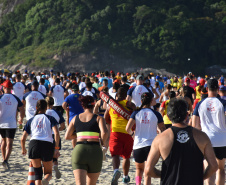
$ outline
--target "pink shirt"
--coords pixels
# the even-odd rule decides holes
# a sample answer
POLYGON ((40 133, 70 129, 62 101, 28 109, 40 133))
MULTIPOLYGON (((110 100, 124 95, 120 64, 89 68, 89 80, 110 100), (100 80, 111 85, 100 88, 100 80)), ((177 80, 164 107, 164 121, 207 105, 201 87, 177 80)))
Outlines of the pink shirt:
POLYGON ((197 84, 194 80, 190 80, 190 87, 192 87, 194 89, 197 85, 197 84))

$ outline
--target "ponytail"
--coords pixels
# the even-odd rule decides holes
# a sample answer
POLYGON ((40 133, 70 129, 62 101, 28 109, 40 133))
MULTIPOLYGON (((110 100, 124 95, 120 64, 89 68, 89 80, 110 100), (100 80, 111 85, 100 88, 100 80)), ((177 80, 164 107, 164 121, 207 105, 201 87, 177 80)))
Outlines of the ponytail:
POLYGON ((141 105, 137 110, 139 111, 146 105, 150 105, 150 103, 151 103, 153 98, 153 94, 149 93, 150 92, 146 92, 141 95, 141 100, 142 104, 141 105))

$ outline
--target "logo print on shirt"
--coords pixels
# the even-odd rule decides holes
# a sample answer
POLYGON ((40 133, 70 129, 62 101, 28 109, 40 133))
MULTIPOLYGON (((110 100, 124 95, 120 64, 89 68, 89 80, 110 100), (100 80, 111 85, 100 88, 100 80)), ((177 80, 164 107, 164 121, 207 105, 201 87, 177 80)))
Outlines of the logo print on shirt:
POLYGON ((21 87, 19 83, 17 88, 20 89, 21 89, 21 87))
POLYGON ((215 112, 216 111, 214 105, 213 106, 213 101, 211 100, 207 102, 207 111, 211 112, 215 112))
POLYGON ((182 131, 184 130, 180 131, 177 133, 177 141, 181 143, 185 143, 190 139, 188 135, 187 131, 182 131))
POLYGON ((10 102, 10 97, 6 97, 7 101, 5 102, 7 106, 8 105, 12 105, 11 100, 10 102))
POLYGON ((142 119, 142 123, 147 124, 151 123, 149 122, 151 121, 147 118, 148 114, 146 111, 144 114, 144 119, 142 119))
POLYGON ((40 118, 38 121, 37 129, 38 128, 44 128, 43 125, 42 121, 43 119, 44 118, 40 118))
POLYGON ((57 92, 60 92, 60 90, 58 86, 57 87, 57 92))
POLYGON ((142 87, 139 87, 138 91, 140 92, 137 94, 141 95, 142 91, 142 87))
POLYGON ((35 96, 31 99, 35 100, 38 100, 36 92, 33 96, 35 96))

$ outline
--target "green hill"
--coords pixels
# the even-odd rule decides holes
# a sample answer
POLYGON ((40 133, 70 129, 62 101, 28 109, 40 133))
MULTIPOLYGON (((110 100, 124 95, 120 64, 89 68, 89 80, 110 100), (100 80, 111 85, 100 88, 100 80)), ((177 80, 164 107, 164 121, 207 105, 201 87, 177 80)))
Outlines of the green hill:
MULTIPOLYGON (((52 67, 59 65, 59 61, 53 58, 56 54, 59 56, 65 52, 80 53, 86 53, 98 57, 98 51, 102 48, 109 50, 111 54, 123 58, 132 60, 134 64, 142 66, 150 66, 158 68, 167 68, 171 71, 178 71, 184 69, 196 72, 202 72, 205 67, 215 64, 221 65, 225 64, 226 54, 226 4, 225 0, 170 0, 166 1, 162 0, 129 0, 125 1, 119 0, 28 0, 17 6, 12 13, 4 15, 0 27, 0 62, 9 65, 20 63, 31 66, 52 67)), ((0 0, 6 7, 8 0, 0 0)))

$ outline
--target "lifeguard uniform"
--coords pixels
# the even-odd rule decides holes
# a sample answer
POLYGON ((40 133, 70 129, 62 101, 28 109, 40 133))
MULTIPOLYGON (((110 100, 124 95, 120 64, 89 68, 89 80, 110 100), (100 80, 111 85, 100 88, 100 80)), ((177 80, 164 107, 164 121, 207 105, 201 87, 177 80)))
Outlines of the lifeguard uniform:
POLYGON ((169 119, 167 115, 167 111, 168 105, 170 100, 168 100, 164 101, 161 105, 161 107, 165 108, 164 109, 164 114, 163 119, 165 127, 168 128, 172 126, 172 123, 169 119))
MULTIPOLYGON (((117 113, 114 109, 110 108, 109 113, 111 120, 111 132, 110 136, 109 145, 110 151, 112 156, 117 156, 117 155, 121 156, 125 159, 131 158, 130 157, 132 152, 133 144, 133 140, 131 136, 129 135, 125 129, 128 122, 129 121, 125 119, 117 113)), ((123 100, 118 102, 123 108, 129 111, 129 110, 126 106, 126 105, 128 101, 127 100, 123 100)))

